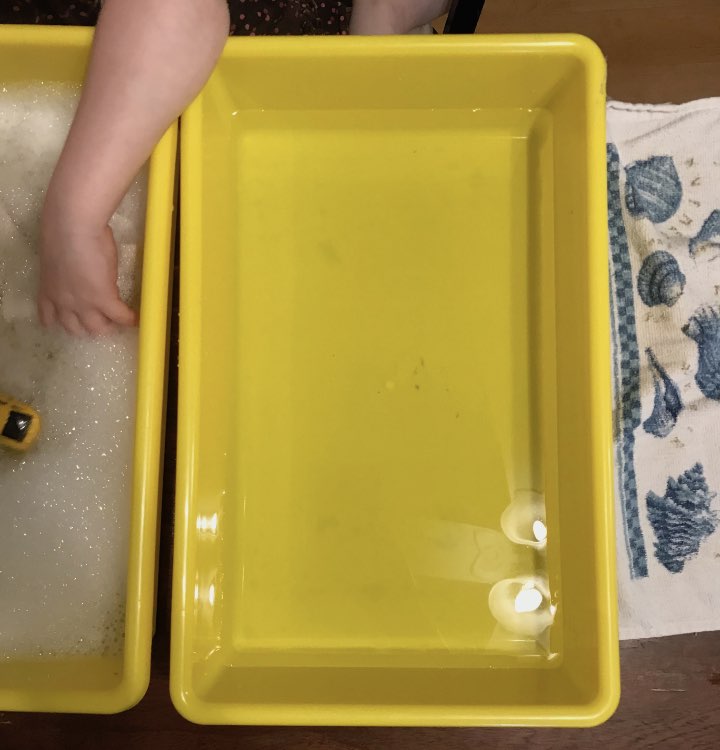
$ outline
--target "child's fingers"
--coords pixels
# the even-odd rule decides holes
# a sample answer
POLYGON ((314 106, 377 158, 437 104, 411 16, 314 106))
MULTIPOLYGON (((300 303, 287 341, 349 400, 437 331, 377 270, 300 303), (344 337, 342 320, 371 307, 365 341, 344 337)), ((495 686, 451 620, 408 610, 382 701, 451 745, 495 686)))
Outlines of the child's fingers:
POLYGON ((40 298, 38 302, 38 312, 40 321, 43 326, 48 327, 52 326, 56 320, 56 310, 54 304, 50 301, 44 298, 40 298))
POLYGON ((63 328, 69 333, 73 335, 82 337, 88 335, 86 330, 80 321, 76 313, 69 311, 59 311, 59 321, 63 328))
POLYGON ((116 299, 106 305, 103 312, 110 320, 119 325, 129 327, 137 325, 138 319, 137 313, 119 299, 116 299))
POLYGON ((85 329, 92 335, 98 335, 103 336, 112 332, 115 327, 113 322, 105 315, 101 312, 95 310, 91 310, 83 315, 81 322, 85 329))

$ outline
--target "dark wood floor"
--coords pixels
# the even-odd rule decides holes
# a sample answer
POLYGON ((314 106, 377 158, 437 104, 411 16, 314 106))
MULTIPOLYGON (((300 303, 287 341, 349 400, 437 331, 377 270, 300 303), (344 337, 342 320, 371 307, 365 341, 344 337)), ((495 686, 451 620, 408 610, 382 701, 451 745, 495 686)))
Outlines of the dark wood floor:
MULTIPOLYGON (((144 748, 183 750, 239 749, 252 750, 479 750, 483 748, 612 748, 709 750, 720 745, 720 632, 626 643, 621 647, 623 694, 618 713, 600 729, 581 731, 530 730, 348 729, 304 729, 197 727, 186 722, 173 711, 168 694, 168 597, 172 519, 173 464, 171 451, 167 464, 161 559, 158 631, 154 646, 152 682, 147 696, 138 707, 122 715, 106 717, 0 714, 0 750, 104 750, 144 748)), ((578 31, 597 40, 609 59, 609 92, 612 97, 632 101, 665 102, 720 95, 720 0, 488 0, 479 31, 494 32, 578 31)), ((173 434, 174 414, 169 414, 169 435, 173 434)))
POLYGON ((608 59, 608 92, 611 97, 627 101, 651 103, 675 102, 720 95, 720 2, 716 0, 487 0, 478 31, 486 32, 575 32, 587 35, 598 43, 608 59))
POLYGON ((7 750, 145 750, 357 750, 465 750, 545 748, 605 748, 642 750, 679 748, 706 750, 720 746, 720 670, 720 634, 715 633, 624 644, 622 651, 624 693, 617 716, 601 728, 590 730, 499 730, 319 728, 305 729, 218 727, 202 727, 189 724, 175 713, 168 696, 167 639, 163 637, 156 639, 152 683, 146 698, 138 707, 124 714, 109 717, 0 714, 0 749, 7 750))

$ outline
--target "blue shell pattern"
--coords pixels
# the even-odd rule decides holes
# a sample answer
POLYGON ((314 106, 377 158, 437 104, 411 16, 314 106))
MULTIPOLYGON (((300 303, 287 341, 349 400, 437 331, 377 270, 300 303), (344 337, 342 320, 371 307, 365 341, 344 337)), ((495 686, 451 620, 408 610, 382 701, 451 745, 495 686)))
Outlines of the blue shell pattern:
POLYGON ((646 499, 649 519, 656 537, 655 548, 655 557, 670 573, 678 573, 683 570, 686 562, 697 555, 702 542, 715 531, 718 525, 717 513, 709 507, 716 495, 709 490, 701 464, 699 462, 676 479, 669 476, 664 496, 658 496, 653 492, 649 492, 646 499))
POLYGON ((638 293, 645 305, 651 307, 660 305, 673 306, 681 296, 685 287, 686 279, 675 257, 668 252, 663 250, 652 252, 643 262, 637 277, 637 285, 638 293))
POLYGON ((678 416, 683 409, 683 405, 679 389, 662 366, 651 348, 647 348, 646 353, 648 357, 653 375, 655 393, 653 410, 651 416, 643 422, 643 427, 646 432, 660 438, 667 437, 676 425, 678 416))
POLYGON ((682 197, 682 186, 672 156, 654 156, 646 160, 634 162, 626 167, 625 201, 629 212, 633 217, 646 217, 656 224, 664 222, 671 218, 679 207, 682 197))
POLYGON ((704 307, 698 309, 682 329, 683 333, 696 342, 698 349, 698 362, 695 380, 701 392, 708 398, 715 400, 720 400, 720 307, 704 307))
POLYGON ((689 251, 691 256, 695 257, 700 250, 709 245, 720 248, 720 210, 713 210, 703 224, 700 230, 689 242, 689 251))

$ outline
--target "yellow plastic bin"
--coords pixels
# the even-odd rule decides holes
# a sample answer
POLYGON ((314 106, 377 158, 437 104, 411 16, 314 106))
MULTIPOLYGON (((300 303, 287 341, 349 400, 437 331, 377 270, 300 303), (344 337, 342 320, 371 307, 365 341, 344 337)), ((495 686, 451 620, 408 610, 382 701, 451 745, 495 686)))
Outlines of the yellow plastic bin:
POLYGON ((199 723, 429 725, 593 725, 605 720, 615 708, 619 690, 613 540, 604 130, 605 66, 600 50, 577 36, 502 37, 230 40, 216 72, 182 120, 180 397, 171 673, 172 698, 181 714, 199 723))
MULTIPOLYGON (((142 698, 148 686, 155 601, 158 516, 161 485, 169 298, 172 262, 172 230, 177 129, 174 124, 159 143, 150 161, 143 268, 132 501, 127 582, 124 647, 120 657, 74 657, 33 660, 0 660, 0 711, 36 711, 113 713, 128 709, 142 698)), ((0 85, 40 81, 81 83, 84 75, 92 34, 89 29, 0 26, 0 85)))

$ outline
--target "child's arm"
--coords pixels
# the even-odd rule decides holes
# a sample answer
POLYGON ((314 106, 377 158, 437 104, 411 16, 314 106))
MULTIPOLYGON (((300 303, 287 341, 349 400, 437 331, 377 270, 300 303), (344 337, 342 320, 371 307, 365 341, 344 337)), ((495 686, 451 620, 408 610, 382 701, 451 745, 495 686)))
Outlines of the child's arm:
POLYGON ((136 314, 120 300, 117 288, 117 258, 115 242, 107 224, 135 176, 170 123, 180 114, 202 87, 220 55, 228 33, 229 20, 226 0, 106 0, 97 25, 90 63, 79 107, 47 193, 42 222, 39 310, 43 324, 59 323, 71 333, 105 333, 115 324, 132 325, 136 314))
POLYGON ((451 0, 354 0, 350 26, 351 34, 368 35, 405 34, 416 28, 433 21, 447 11, 451 0))

